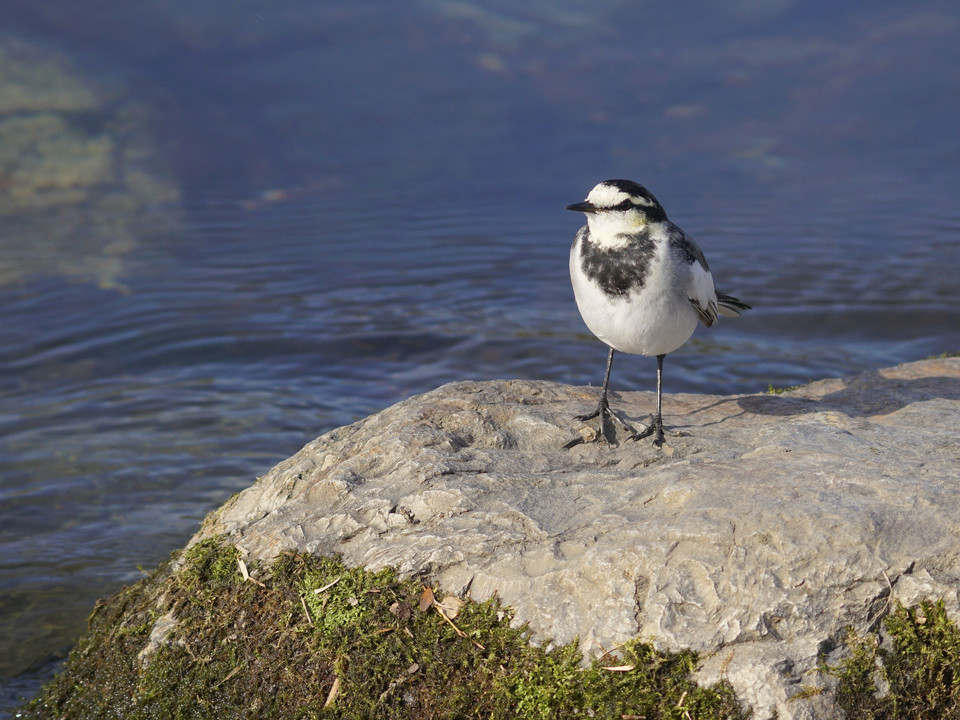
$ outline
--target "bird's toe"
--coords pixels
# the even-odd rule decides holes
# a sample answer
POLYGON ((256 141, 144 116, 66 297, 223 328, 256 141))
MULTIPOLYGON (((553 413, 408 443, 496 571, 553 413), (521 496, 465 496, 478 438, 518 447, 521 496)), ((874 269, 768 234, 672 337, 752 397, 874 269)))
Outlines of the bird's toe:
POLYGON ((597 417, 601 414, 599 409, 591 413, 585 414, 575 415, 574 419, 578 421, 585 422, 593 419, 597 417))

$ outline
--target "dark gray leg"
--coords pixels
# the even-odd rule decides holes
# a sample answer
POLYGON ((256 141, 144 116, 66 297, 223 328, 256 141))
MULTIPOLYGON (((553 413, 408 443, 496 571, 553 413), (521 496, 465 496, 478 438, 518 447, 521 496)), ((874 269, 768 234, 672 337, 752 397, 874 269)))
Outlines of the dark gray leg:
POLYGON ((597 441, 602 437, 609 443, 611 439, 607 436, 606 429, 609 419, 625 430, 628 434, 630 439, 637 437, 636 430, 610 410, 608 399, 608 390, 614 352, 612 347, 609 352, 600 398, 597 409, 590 414, 574 416, 576 420, 587 421, 597 417, 601 418, 600 432, 597 441))
POLYGON ((656 415, 654 420, 655 432, 654 444, 659 447, 663 445, 664 439, 661 408, 662 408, 662 373, 665 354, 657 355, 657 396, 656 415))
POLYGON ((662 354, 657 356, 657 397, 656 412, 652 420, 651 424, 635 437, 638 439, 654 435, 654 445, 658 447, 662 446, 664 439, 661 410, 662 408, 662 371, 665 355, 662 354))

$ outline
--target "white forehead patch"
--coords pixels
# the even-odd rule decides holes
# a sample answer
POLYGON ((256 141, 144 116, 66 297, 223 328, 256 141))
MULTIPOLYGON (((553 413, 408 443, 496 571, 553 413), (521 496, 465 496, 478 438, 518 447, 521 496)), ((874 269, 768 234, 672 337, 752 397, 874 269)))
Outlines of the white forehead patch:
POLYGON ((613 207, 626 200, 631 199, 628 194, 611 185, 604 183, 600 183, 593 188, 585 200, 597 207, 604 208, 613 207))
POLYGON ((629 194, 619 189, 613 185, 605 183, 600 183, 593 188, 587 197, 586 200, 596 206, 602 208, 609 208, 618 205, 624 201, 628 200, 637 205, 644 206, 652 206, 653 202, 642 196, 629 194))

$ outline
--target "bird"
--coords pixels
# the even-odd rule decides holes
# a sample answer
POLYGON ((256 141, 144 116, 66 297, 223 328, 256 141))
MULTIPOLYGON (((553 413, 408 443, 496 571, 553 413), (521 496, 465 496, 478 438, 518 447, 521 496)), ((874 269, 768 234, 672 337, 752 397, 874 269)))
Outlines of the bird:
POLYGON ((661 411, 663 363, 666 355, 682 346, 692 335, 699 321, 709 328, 717 322, 718 316, 735 317, 752 306, 717 290, 707 261, 698 245, 682 229, 669 220, 661 203, 643 186, 630 180, 610 179, 595 185, 583 202, 567 205, 566 209, 585 214, 587 224, 579 230, 570 250, 569 267, 576 304, 589 331, 610 348, 598 406, 594 412, 574 418, 585 422, 600 417, 600 431, 594 439, 610 441, 606 431, 610 420, 623 429, 630 439, 637 440, 653 435, 654 446, 663 447, 664 437, 661 411), (657 409, 650 424, 639 431, 610 411, 608 390, 614 352, 657 357, 657 409))

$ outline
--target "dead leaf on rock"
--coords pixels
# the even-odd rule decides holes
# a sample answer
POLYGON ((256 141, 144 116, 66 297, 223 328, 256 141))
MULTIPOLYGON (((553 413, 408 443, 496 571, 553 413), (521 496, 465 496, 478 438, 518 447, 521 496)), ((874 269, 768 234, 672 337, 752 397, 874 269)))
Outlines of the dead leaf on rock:
POLYGON ((448 595, 443 600, 436 603, 437 608, 448 618, 452 620, 456 618, 464 604, 464 601, 454 595, 448 595))
POLYGON ((389 612, 397 617, 402 622, 407 622, 410 618, 412 614, 412 611, 410 607, 407 603, 399 602, 394 602, 389 608, 389 612))
POLYGON ((419 602, 419 608, 421 612, 424 612, 430 608, 435 602, 435 598, 433 590, 429 587, 425 587, 419 602))

